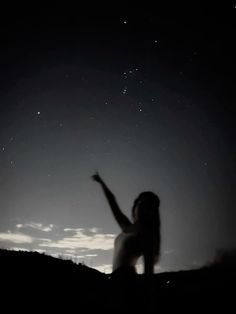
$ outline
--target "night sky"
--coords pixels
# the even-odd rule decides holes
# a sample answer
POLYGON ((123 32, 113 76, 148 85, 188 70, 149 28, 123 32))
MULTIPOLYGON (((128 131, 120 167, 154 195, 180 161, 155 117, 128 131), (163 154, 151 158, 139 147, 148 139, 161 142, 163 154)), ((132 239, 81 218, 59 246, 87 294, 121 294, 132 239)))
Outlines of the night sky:
POLYGON ((231 249, 236 247, 235 176, 235 59, 235 6, 233 1, 226 10, 197 15, 163 15, 151 9, 99 15, 68 12, 11 16, 0 24, 0 188, 0 247, 5 248, 35 250, 85 263, 109 273, 112 259, 114 238, 119 230, 100 187, 90 179, 97 169, 115 195, 123 211, 130 217, 133 201, 141 191, 150 190, 158 194, 161 200, 161 260, 156 271, 187 269, 198 267, 212 260, 219 249, 231 249))

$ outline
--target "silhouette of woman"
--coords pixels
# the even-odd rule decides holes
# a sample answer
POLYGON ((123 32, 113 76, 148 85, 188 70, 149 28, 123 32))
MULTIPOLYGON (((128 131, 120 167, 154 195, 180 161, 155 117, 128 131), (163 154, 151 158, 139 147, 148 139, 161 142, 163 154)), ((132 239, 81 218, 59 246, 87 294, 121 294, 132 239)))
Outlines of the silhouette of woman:
POLYGON ((104 192, 116 220, 121 229, 121 233, 116 237, 114 245, 113 267, 113 271, 111 275, 111 278, 117 275, 118 277, 132 274, 136 274, 136 270, 135 266, 139 258, 143 255, 144 267, 144 273, 149 275, 154 273, 154 265, 158 261, 160 253, 160 220, 159 209, 160 201, 158 196, 152 192, 149 191, 143 192, 135 199, 132 209, 132 223, 123 213, 119 207, 115 198, 115 197, 104 182, 97 171, 92 177, 94 181, 98 182, 101 186, 104 192))

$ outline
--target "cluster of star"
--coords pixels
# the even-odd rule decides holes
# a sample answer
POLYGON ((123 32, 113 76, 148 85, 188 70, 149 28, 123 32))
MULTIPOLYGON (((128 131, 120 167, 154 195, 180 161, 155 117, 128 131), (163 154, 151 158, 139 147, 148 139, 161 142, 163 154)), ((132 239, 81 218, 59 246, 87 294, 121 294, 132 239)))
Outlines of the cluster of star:
MULTIPOLYGON (((142 75, 140 69, 140 67, 131 67, 131 68, 127 70, 122 73, 122 79, 124 82, 124 87, 123 87, 121 92, 123 96, 128 95, 131 88, 129 88, 129 85, 133 86, 134 83, 137 88, 138 88, 142 85, 144 81, 141 76, 142 75)), ((137 105, 135 106, 136 110, 136 111, 140 113, 145 112, 144 109, 143 101, 141 100, 139 101, 137 101, 137 105)), ((153 104, 154 101, 155 103, 156 97, 152 97, 150 100, 153 104)), ((136 97, 138 97, 137 94, 136 97)))
MULTIPOLYGON (((138 113, 134 116, 138 118, 137 119, 135 125, 136 129, 142 122, 142 118, 146 116, 147 117, 150 113, 149 107, 145 106, 147 102, 158 104, 159 100, 159 95, 150 95, 150 98, 145 100, 141 97, 142 93, 138 94, 139 88, 143 89, 144 85, 146 88, 146 82, 142 67, 140 64, 136 64, 124 69, 121 73, 121 79, 122 85, 118 88, 121 88, 121 91, 117 90, 121 93, 122 97, 126 97, 132 94, 136 93, 135 97, 126 98, 131 102, 130 107, 134 113, 138 113)), ((34 115, 38 121, 44 121, 44 113, 38 108, 34 113, 34 115)), ((153 47, 157 46, 159 42, 156 38, 152 38, 151 40, 153 47)), ((198 51, 194 50, 190 60, 192 63, 194 56, 198 56, 198 51)), ((64 125, 63 121, 58 121, 58 127, 62 128, 64 125)), ((66 71, 63 78, 68 79, 70 76, 70 74, 66 71)), ((96 115, 92 114, 89 118, 91 120, 96 120, 96 115)), ((8 146, 6 145, 2 147, 2 152, 6 152, 8 146)), ((128 21, 126 20, 121 20, 124 25, 129 25, 128 21)), ((104 101, 105 105, 110 105, 111 101, 109 97, 109 101, 104 101)), ((110 139, 104 142, 110 146, 110 139)), ((12 166, 16 163, 12 160, 9 161, 12 166)), ((179 75, 183 76, 184 71, 179 71, 179 75)), ((208 165, 207 162, 202 162, 205 167, 208 165)), ((126 138, 129 138, 128 134, 126 138)), ((177 101, 180 102, 179 98, 177 101)), ((166 148, 163 148, 164 151, 166 148)))

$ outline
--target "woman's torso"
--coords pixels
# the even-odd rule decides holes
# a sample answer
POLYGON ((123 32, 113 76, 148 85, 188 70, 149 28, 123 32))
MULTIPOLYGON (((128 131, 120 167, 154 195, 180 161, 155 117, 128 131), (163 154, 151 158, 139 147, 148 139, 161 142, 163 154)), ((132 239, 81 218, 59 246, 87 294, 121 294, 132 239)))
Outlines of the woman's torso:
POLYGON ((123 231, 116 237, 114 245, 113 267, 113 271, 117 270, 118 268, 125 267, 135 266, 139 257, 142 255, 142 244, 141 246, 140 236, 138 232, 134 226, 131 227, 125 231, 123 231))

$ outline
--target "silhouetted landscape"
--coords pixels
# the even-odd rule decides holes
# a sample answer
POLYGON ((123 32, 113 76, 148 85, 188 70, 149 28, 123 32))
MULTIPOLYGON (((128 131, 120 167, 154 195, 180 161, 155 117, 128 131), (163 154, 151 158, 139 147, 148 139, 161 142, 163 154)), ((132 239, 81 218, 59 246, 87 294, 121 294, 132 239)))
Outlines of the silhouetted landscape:
POLYGON ((234 251, 224 253, 212 264, 195 270, 161 273, 150 276, 141 275, 125 278, 108 279, 109 275, 100 272, 83 264, 76 264, 69 260, 65 260, 34 252, 0 250, 1 280, 1 287, 4 287, 4 300, 10 299, 12 301, 6 303, 9 311, 13 307, 34 311, 40 307, 43 311, 45 307, 59 311, 64 306, 68 311, 85 309, 89 312, 94 311, 104 313, 104 311, 115 312, 128 312, 132 311, 136 312, 157 313, 160 309, 171 310, 181 309, 188 312, 189 306, 202 312, 206 305, 215 310, 223 306, 224 310, 233 302, 234 286, 236 275, 235 267, 236 255, 234 251), (31 308, 30 304, 35 304, 35 309, 31 308))

